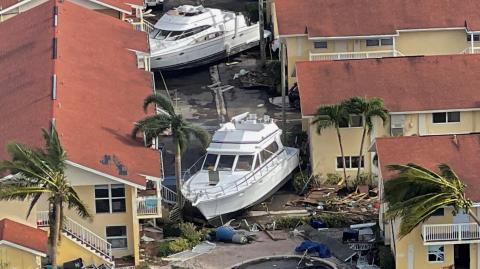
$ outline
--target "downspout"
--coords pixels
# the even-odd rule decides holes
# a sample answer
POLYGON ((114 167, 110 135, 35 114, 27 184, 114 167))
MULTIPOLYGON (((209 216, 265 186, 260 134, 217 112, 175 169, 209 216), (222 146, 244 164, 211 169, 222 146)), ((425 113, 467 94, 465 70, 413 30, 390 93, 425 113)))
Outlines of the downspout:
POLYGON ((396 38, 395 36, 391 38, 394 40, 392 40, 393 42, 393 56, 396 57, 397 57, 396 42, 396 38))
POLYGON ((472 32, 470 35, 471 39, 470 43, 471 45, 471 49, 470 53, 473 54, 474 52, 474 42, 473 44, 474 40, 474 36, 472 32))

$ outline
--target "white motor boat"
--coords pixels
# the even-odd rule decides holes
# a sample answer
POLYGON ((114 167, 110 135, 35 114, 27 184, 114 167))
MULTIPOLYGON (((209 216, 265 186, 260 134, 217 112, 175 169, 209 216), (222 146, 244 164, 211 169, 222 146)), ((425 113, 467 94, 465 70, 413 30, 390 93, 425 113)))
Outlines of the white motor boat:
POLYGON ((257 119, 255 114, 245 113, 235 117, 216 131, 207 150, 207 154, 188 170, 184 178, 186 181, 182 188, 182 194, 208 219, 225 214, 234 212, 254 205, 266 199, 278 190, 288 180, 289 176, 299 163, 299 150, 295 148, 284 147, 280 139, 282 131, 267 115, 261 119, 257 119), (189 171, 194 174, 190 176, 189 171))
MULTIPOLYGON (((169 11, 164 15, 160 19, 154 26, 154 30, 149 34, 150 52, 150 60, 151 68, 166 70, 187 68, 207 64, 248 49, 258 44, 260 38, 259 23, 250 25, 243 15, 232 12, 200 6, 183 5, 169 11)), ((266 31, 265 36, 271 35, 266 31)))

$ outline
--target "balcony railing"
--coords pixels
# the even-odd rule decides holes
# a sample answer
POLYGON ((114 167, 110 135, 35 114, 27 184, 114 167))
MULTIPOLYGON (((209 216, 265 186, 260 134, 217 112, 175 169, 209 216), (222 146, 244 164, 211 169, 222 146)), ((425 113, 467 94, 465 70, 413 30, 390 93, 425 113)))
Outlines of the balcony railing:
POLYGON ((310 52, 309 59, 310 61, 325 60, 342 60, 355 59, 378 58, 389 57, 404 56, 400 52, 393 50, 389 50, 387 51, 380 51, 358 52, 348 52, 326 53, 316 53, 310 52))
POLYGON ((464 223, 460 224, 442 224, 422 225, 422 236, 425 244, 433 244, 437 243, 448 244, 452 244, 461 243, 467 241, 480 241, 480 229, 478 223, 464 223))
POLYGON ((480 47, 470 47, 466 48, 463 52, 465 54, 476 54, 480 53, 480 47))
POLYGON ((159 210, 159 203, 161 198, 159 198, 156 196, 147 196, 143 197, 138 197, 137 200, 137 215, 140 216, 158 215, 160 211, 159 210))

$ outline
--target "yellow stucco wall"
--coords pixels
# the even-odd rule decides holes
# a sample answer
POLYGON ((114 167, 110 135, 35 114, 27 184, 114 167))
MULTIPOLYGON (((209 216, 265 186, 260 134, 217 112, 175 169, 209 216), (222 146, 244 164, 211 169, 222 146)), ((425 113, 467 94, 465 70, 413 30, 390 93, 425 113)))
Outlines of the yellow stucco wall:
POLYGON ((0 201, 0 219, 6 218, 29 226, 36 227, 36 208, 33 209, 29 217, 27 219, 27 212, 30 205, 30 201, 0 201))
MULTIPOLYGON (((125 185, 126 205, 126 212, 122 213, 95 213, 94 184, 118 184, 118 183, 87 171, 68 166, 66 171, 67 177, 71 182, 79 196, 89 209, 93 216, 92 221, 82 219, 77 215, 75 211, 69 210, 65 210, 65 215, 69 217, 102 238, 106 239, 106 226, 127 226, 127 241, 128 248, 124 249, 113 249, 112 251, 114 258, 119 258, 123 256, 131 255, 135 257, 135 260, 138 264, 139 256, 138 247, 140 242, 139 229, 139 225, 136 213, 133 209, 136 208, 136 188, 125 185)), ((44 211, 48 209, 48 204, 44 198, 39 203, 37 210, 44 211)))
POLYGON ((96 255, 86 249, 68 238, 62 235, 62 238, 58 249, 57 256, 58 264, 61 265, 66 262, 74 260, 80 258, 82 258, 84 265, 89 265, 94 264, 98 266, 105 263, 103 260, 96 255))
MULTIPOLYGON (((432 122, 432 113, 412 114, 405 114, 404 129, 404 136, 423 135, 456 134, 475 132, 480 132, 480 111, 464 111, 460 113, 460 123, 442 123, 440 124, 432 122)), ((342 169, 336 169, 335 162, 336 156, 340 156, 340 151, 336 132, 334 128, 330 128, 323 131, 321 135, 316 134, 315 126, 310 125, 311 118, 304 118, 302 122, 303 129, 308 132, 310 141, 310 156, 313 173, 317 175, 325 176, 329 173, 342 173, 342 169)), ((341 133, 345 156, 357 156, 359 152, 362 128, 341 128, 341 133)), ((373 137, 379 137, 390 136, 390 119, 384 125, 379 119, 375 119, 373 137)), ((363 171, 370 172, 372 167, 370 161, 373 153, 366 152, 370 145, 371 138, 367 135, 364 146, 365 166, 363 171)), ((356 169, 347 170, 347 175, 355 175, 356 169)))
POLYGON ((41 257, 33 254, 26 251, 20 250, 19 249, 4 245, 0 245, 0 260, 4 265, 6 262, 8 269, 37 269, 41 268, 41 257))
MULTIPOLYGON (((321 135, 317 135, 315 125, 303 125, 309 128, 311 165, 315 175, 317 175, 324 179, 326 179, 327 174, 334 173, 341 175, 343 174, 343 169, 337 169, 336 164, 336 157, 341 155, 336 130, 333 128, 329 128, 322 131, 321 135)), ((360 148, 361 140, 362 128, 340 128, 340 132, 342 137, 342 142, 345 156, 358 156, 360 148)), ((370 142, 369 137, 366 137, 363 150, 365 161, 365 168, 360 171, 370 171, 370 161, 371 153, 368 152, 368 147, 370 142)), ((350 169, 347 169, 347 176, 354 177, 357 172, 357 168, 350 169)))
MULTIPOLYGON (((409 268, 408 265, 409 251, 413 258, 414 268, 437 269, 443 269, 443 268, 454 264, 454 245, 444 245, 444 262, 429 262, 427 254, 428 252, 428 247, 423 244, 423 240, 421 236, 421 224, 409 234, 403 238, 399 240, 397 234, 395 238, 396 240, 394 248, 396 249, 395 257, 397 269, 405 269, 409 268)), ((446 224, 453 223, 453 216, 450 209, 445 209, 445 213, 444 216, 434 216, 427 220, 424 224, 446 224)), ((472 269, 477 268, 477 252, 478 244, 474 243, 470 245, 470 268, 472 269)), ((398 231, 399 222, 396 220, 395 230, 398 231)), ((469 222, 473 222, 472 218, 469 222)))
POLYGON ((412 55, 431 55, 454 54, 462 53, 470 44, 466 38, 466 30, 444 30, 442 31, 430 31, 408 32, 400 32, 398 37, 396 39, 396 49, 407 56, 412 55))

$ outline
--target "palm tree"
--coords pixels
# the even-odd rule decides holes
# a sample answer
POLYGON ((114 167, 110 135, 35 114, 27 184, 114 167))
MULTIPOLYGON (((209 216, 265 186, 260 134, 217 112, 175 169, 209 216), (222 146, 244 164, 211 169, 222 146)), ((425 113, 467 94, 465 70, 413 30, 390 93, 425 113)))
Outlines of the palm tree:
POLYGON ((209 135, 205 130, 186 121, 180 114, 176 114, 173 106, 169 98, 160 94, 153 94, 145 97, 143 107, 146 114, 149 105, 154 104, 163 111, 154 115, 148 116, 135 123, 132 133, 134 140, 139 132, 143 132, 146 141, 151 141, 159 137, 167 130, 171 131, 175 148, 175 169, 177 197, 177 205, 181 208, 182 203, 181 186, 181 158, 182 154, 186 149, 192 135, 198 139, 205 148, 208 144, 209 140, 209 135))
POLYGON ((376 117, 380 118, 384 125, 388 118, 388 110, 385 108, 383 100, 381 98, 375 97, 368 99, 361 97, 353 97, 343 102, 348 112, 351 114, 361 115, 363 119, 362 124, 363 129, 359 153, 358 164, 356 179, 358 180, 360 175, 361 164, 363 157, 363 150, 366 134, 371 135, 374 127, 373 124, 373 119, 376 117))
POLYGON ((465 185, 451 168, 446 164, 442 164, 438 165, 439 173, 414 164, 409 164, 405 165, 389 165, 388 168, 395 172, 395 176, 384 183, 384 199, 388 204, 388 208, 385 215, 389 219, 401 218, 399 237, 401 238, 408 234, 417 226, 426 220, 437 210, 446 207, 453 207, 453 213, 455 214, 461 211, 467 212, 479 225, 480 221, 471 208, 473 202, 465 197, 465 185))
POLYGON ((347 180, 345 160, 341 134, 340 131, 340 126, 348 122, 349 118, 349 115, 344 105, 342 104, 335 104, 333 105, 323 105, 318 108, 314 116, 314 118, 311 124, 316 126, 316 131, 319 135, 325 129, 332 127, 334 127, 336 130, 338 140, 341 154, 343 166, 343 172, 344 178, 337 185, 342 185, 347 180))
POLYGON ((45 142, 45 149, 38 149, 19 143, 11 143, 7 145, 7 150, 12 160, 5 160, 0 162, 0 174, 7 172, 13 177, 0 183, 0 200, 31 200, 27 215, 27 219, 42 195, 47 196, 50 210, 49 216, 50 230, 49 237, 51 248, 51 260, 53 268, 57 268, 57 252, 63 224, 64 214, 64 207, 75 210, 80 217, 85 218, 91 218, 89 211, 69 182, 65 174, 65 167, 67 156, 60 142, 55 128, 52 128, 51 133, 42 129, 45 142))

